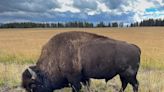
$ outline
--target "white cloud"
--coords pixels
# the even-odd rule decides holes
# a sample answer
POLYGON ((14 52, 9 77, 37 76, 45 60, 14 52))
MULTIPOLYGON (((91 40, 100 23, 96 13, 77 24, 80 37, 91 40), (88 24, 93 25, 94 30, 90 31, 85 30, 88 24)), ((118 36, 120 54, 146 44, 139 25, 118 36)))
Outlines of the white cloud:
POLYGON ((144 12, 146 10, 144 9, 150 8, 156 6, 152 3, 154 2, 149 2, 146 0, 139 0, 135 5, 135 7, 133 7, 135 11, 144 12))
POLYGON ((99 2, 97 1, 98 6, 98 10, 102 11, 103 12, 110 12, 109 8, 104 4, 106 3, 99 2))
POLYGON ((135 15, 134 13, 133 20, 135 22, 139 21, 139 22, 143 20, 142 16, 136 13, 135 15))
POLYGON ((52 11, 63 12, 67 12, 68 11, 74 13, 79 13, 80 11, 80 9, 73 7, 73 0, 58 0, 59 3, 61 7, 52 9, 52 11))
MULTIPOLYGON (((133 17, 133 21, 137 22, 135 21, 141 21, 146 18, 145 16, 147 13, 146 9, 148 9, 156 6, 155 5, 154 3, 147 0, 138 0, 134 3, 132 3, 134 4, 129 7, 131 9, 128 9, 135 13, 133 17)), ((149 18, 149 16, 146 17, 149 18)))
POLYGON ((97 11, 88 11, 87 14, 90 15, 95 15, 100 13, 97 11))
POLYGON ((61 4, 68 5, 72 5, 73 4, 73 0, 56 0, 61 4))
POLYGON ((81 11, 79 9, 69 6, 64 5, 62 6, 60 7, 62 8, 56 8, 52 10, 54 11, 61 12, 65 12, 69 11, 73 13, 79 13, 81 11))

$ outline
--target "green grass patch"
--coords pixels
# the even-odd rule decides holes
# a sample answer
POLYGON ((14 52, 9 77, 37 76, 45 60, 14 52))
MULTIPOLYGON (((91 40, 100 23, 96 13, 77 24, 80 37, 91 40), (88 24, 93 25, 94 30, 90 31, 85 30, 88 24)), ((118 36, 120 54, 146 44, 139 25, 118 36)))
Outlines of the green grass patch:
POLYGON ((155 69, 160 70, 164 70, 164 59, 162 58, 155 58, 147 57, 143 57, 141 61, 141 68, 148 70, 149 69, 153 69, 154 70, 155 69))
POLYGON ((28 58, 22 55, 8 54, 4 53, 0 53, 0 63, 9 64, 15 63, 18 64, 32 64, 36 63, 36 59, 34 58, 28 58))

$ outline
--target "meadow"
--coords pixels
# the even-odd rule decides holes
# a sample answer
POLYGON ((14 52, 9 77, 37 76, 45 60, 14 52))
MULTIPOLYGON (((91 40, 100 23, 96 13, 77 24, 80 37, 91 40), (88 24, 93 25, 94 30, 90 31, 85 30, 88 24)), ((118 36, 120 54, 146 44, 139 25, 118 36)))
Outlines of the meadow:
MULTIPOLYGON (((25 68, 36 63, 40 54, 42 46, 52 37, 57 34, 62 32, 71 31, 84 31, 94 33, 101 35, 102 35, 116 39, 126 41, 130 43, 133 43, 137 45, 141 48, 142 53, 141 58, 141 66, 137 76, 140 84, 139 91, 140 92, 164 92, 164 78, 163 80, 164 74, 164 28, 160 27, 143 27, 139 28, 68 28, 62 29, 64 28, 54 29, 0 29, 0 92, 23 92, 22 90, 14 89, 15 86, 20 85, 21 79, 21 75, 25 68)), ((118 76, 117 76, 106 84, 104 80, 93 80, 91 86, 91 88, 92 92, 117 92, 121 85, 120 81, 118 76)), ((57 92, 71 92, 70 88, 63 88, 65 89, 54 91, 57 92)), ((126 92, 131 92, 132 89, 130 85, 126 90, 126 92)), ((85 92, 85 86, 82 90, 82 92, 85 92)))

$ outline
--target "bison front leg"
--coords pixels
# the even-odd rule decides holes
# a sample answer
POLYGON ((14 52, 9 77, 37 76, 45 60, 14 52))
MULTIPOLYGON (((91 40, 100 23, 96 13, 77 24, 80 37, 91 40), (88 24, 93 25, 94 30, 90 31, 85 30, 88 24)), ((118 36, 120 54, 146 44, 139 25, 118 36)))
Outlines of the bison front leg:
POLYGON ((81 81, 83 85, 84 85, 88 92, 92 92, 90 90, 90 79, 82 79, 81 81))
POLYGON ((71 77, 71 75, 67 77, 68 80, 71 85, 72 89, 72 92, 79 92, 81 88, 82 87, 80 83, 81 81, 80 80, 80 76, 76 76, 78 75, 74 76, 72 75, 71 77))
POLYGON ((90 80, 86 82, 86 85, 84 85, 87 89, 88 92, 91 92, 90 85, 90 80))
POLYGON ((74 82, 72 85, 72 92, 79 92, 81 88, 81 86, 80 82, 74 82))

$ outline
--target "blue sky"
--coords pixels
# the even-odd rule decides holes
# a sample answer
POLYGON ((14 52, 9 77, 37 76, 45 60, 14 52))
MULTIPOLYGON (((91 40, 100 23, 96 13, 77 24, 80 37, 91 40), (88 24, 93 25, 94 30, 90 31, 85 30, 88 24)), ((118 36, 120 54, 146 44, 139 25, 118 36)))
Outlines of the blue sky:
POLYGON ((143 20, 144 19, 153 18, 157 19, 158 18, 164 18, 164 0, 0 0, 0 23, 17 22, 58 22, 77 21, 81 21, 98 22, 102 21, 107 22, 120 22, 129 23, 143 20))

